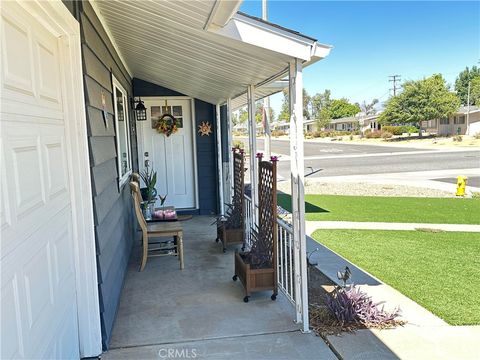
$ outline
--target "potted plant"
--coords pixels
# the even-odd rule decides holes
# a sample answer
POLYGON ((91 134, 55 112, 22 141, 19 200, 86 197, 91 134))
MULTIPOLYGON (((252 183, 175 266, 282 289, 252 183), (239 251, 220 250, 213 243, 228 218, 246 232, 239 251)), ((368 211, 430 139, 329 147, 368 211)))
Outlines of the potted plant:
POLYGON ((155 187, 157 179, 157 175, 156 171, 151 170, 147 163, 145 170, 140 173, 140 175, 146 187, 140 189, 141 195, 144 201, 143 205, 144 215, 146 219, 151 219, 154 209, 155 202, 157 194, 157 191, 155 187))

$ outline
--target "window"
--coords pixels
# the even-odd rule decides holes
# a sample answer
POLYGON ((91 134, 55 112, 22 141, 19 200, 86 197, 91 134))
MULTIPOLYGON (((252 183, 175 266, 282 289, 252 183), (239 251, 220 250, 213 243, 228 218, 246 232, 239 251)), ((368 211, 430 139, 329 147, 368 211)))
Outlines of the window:
POLYGON ((441 118, 440 121, 440 125, 449 125, 449 118, 447 117, 443 117, 445 118, 441 118))
POLYGON ((115 113, 115 125, 116 137, 117 155, 118 177, 120 186, 124 184, 127 180, 132 171, 131 165, 130 136, 129 125, 127 93, 117 80, 113 76, 114 111, 115 113))
POLYGON ((454 124, 458 124, 460 125, 465 124, 465 115, 458 115, 460 116, 455 116, 454 119, 454 124))

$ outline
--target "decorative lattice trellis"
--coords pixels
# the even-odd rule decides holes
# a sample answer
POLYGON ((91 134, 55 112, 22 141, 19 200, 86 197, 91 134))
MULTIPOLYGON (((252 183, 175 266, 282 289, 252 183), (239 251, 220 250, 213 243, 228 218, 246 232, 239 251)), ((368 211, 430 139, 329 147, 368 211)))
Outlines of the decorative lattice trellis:
POLYGON ((227 212, 228 216, 225 222, 225 228, 243 228, 244 222, 244 175, 245 171, 244 162, 244 156, 243 151, 237 152, 234 148, 233 153, 234 164, 233 169, 233 177, 234 187, 233 191, 232 204, 229 208, 227 212))
POLYGON ((222 241, 224 252, 226 246, 230 244, 243 244, 244 240, 244 220, 245 210, 244 187, 244 175, 245 171, 244 160, 244 153, 242 149, 233 148, 233 181, 234 185, 232 203, 227 205, 227 209, 226 214, 217 221, 217 241, 222 241))
POLYGON ((245 254, 245 260, 249 263, 252 268, 270 268, 275 266, 276 257, 277 231, 277 199, 276 195, 277 191, 276 184, 276 158, 272 158, 272 161, 262 161, 262 156, 258 153, 258 169, 259 173, 258 190, 258 225, 257 229, 252 229, 251 247, 249 252, 245 254))

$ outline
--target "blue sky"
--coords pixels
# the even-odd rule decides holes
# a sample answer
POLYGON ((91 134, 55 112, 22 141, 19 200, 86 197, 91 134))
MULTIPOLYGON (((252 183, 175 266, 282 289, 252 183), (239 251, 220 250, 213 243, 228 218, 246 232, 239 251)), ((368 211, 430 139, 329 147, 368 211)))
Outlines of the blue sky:
MULTIPOLYGON (((401 74, 402 80, 419 79, 434 73, 441 73, 452 86, 456 77, 466 66, 479 65, 480 57, 480 1, 428 1, 424 2, 414 1, 288 1, 268 0, 268 20, 318 39, 320 43, 330 44, 334 47, 327 58, 305 69, 304 74, 304 86, 311 95, 329 88, 334 98, 346 97, 354 103, 378 98, 382 101, 388 100, 390 84, 388 80, 388 75, 401 74)), ((255 16, 261 16, 261 0, 245 0, 240 10, 255 16)), ((270 101, 277 115, 281 104, 281 95, 274 95, 270 101)))

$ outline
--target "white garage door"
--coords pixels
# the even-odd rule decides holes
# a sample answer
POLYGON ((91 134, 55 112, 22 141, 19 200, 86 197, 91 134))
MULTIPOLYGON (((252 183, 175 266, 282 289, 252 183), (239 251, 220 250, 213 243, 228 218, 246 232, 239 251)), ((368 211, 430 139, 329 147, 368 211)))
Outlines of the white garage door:
POLYGON ((60 38, 50 31, 49 23, 42 23, 14 2, 2 1, 1 20, 1 137, 0 142, 1 170, 1 359, 31 358, 79 358, 72 220, 72 210, 69 183, 69 165, 67 153, 68 139, 65 134, 66 108, 64 75, 61 52, 63 48, 60 38))

